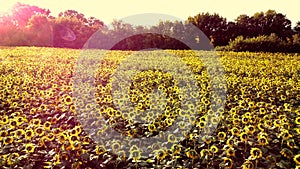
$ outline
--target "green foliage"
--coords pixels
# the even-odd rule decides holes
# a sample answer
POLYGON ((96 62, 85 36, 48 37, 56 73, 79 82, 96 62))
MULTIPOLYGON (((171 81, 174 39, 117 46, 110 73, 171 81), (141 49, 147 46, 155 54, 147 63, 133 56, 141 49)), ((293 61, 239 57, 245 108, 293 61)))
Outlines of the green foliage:
POLYGON ((228 41, 228 39, 224 39, 224 34, 227 28, 227 23, 226 18, 221 17, 219 14, 218 14, 201 13, 193 17, 189 17, 188 20, 188 22, 193 24, 206 34, 206 36, 211 38, 212 43, 216 46, 222 45, 226 45, 228 41))
POLYGON ((272 33, 272 34, 268 36, 264 35, 256 37, 250 38, 244 38, 243 36, 239 36, 235 39, 232 41, 230 41, 228 46, 222 48, 218 48, 219 50, 223 50, 236 51, 236 52, 241 51, 246 51, 255 52, 259 51, 268 52, 300 52, 298 47, 296 46, 299 46, 299 35, 294 35, 293 37, 294 41, 292 43, 291 40, 285 41, 278 37, 276 34, 272 33))

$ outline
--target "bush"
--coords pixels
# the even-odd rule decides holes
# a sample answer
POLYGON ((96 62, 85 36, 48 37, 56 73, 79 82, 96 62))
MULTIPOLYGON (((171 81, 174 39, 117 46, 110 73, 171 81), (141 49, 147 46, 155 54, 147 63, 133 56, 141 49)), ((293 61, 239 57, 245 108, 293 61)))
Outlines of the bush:
POLYGON ((287 42, 281 39, 275 34, 272 34, 268 36, 265 35, 251 38, 244 38, 243 36, 239 36, 235 39, 234 40, 229 42, 229 45, 228 45, 224 47, 216 49, 219 50, 226 50, 239 52, 242 51, 257 52, 261 51, 266 52, 300 52, 299 50, 300 44, 300 39, 299 35, 294 35, 293 38, 293 42, 291 41, 287 41, 287 42))

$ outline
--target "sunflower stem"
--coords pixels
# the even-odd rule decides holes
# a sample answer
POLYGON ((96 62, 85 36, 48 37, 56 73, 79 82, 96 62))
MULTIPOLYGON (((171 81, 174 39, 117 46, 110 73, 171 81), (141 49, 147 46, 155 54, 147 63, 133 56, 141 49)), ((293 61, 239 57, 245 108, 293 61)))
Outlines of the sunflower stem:
POLYGON ((255 163, 255 169, 257 169, 258 161, 256 158, 255 163))

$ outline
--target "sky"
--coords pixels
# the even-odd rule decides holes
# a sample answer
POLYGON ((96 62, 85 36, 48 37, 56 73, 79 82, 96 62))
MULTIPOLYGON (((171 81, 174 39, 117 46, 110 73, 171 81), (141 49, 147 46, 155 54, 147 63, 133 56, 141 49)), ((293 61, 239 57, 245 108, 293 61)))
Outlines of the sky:
MULTIPOLYGON (((57 16, 59 12, 62 12, 69 9, 73 9, 83 14, 87 17, 93 16, 99 19, 108 25, 115 19, 120 20, 126 20, 125 17, 147 13, 158 13, 162 14, 163 18, 156 17, 157 15, 150 20, 148 19, 144 21, 140 18, 138 22, 146 23, 143 25, 150 25, 160 19, 164 20, 167 19, 172 20, 173 16, 182 20, 186 20, 190 16, 194 16, 197 14, 202 12, 217 13, 221 16, 227 18, 228 21, 233 21, 241 14, 246 14, 251 17, 256 12, 266 11, 270 9, 275 10, 279 13, 284 13, 292 22, 293 27, 296 22, 300 20, 299 10, 300 2, 299 0, 228 0, 104 0, 49 0, 0 0, 0 13, 6 12, 17 2, 38 6, 42 8, 50 9, 52 16, 57 16)), ((135 18, 131 16, 131 20, 135 18)))

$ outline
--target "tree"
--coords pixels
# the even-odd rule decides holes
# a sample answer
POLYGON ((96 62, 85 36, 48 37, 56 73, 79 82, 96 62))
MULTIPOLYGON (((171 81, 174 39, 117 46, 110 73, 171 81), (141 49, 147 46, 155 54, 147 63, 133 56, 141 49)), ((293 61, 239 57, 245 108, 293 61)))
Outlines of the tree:
POLYGON ((73 18, 69 17, 59 17, 54 20, 53 21, 52 26, 53 24, 53 35, 54 33, 53 42, 55 47, 60 47, 77 48, 81 48, 87 39, 81 38, 79 37, 83 36, 83 29, 84 25, 83 21, 78 19, 74 17, 73 18))
POLYGON ((83 14, 78 12, 74 10, 67 10, 67 11, 59 13, 59 17, 54 19, 53 26, 54 33, 54 37, 53 42, 54 42, 54 46, 59 47, 81 48, 86 42, 90 37, 91 35, 100 29, 104 28, 104 23, 98 19, 94 17, 91 17, 87 19, 83 14))
POLYGON ((251 17, 248 16, 244 14, 243 14, 241 15, 240 15, 235 19, 237 28, 237 35, 242 35, 244 37, 253 37, 253 25, 251 23, 251 17))
POLYGON ((85 17, 84 14, 80 13, 75 10, 67 10, 63 12, 60 12, 58 16, 58 17, 69 18, 67 17, 72 18, 77 18, 79 20, 83 21, 84 23, 88 23, 88 21, 85 17))
POLYGON ((103 27, 104 25, 104 23, 98 19, 94 17, 89 17, 87 20, 88 26, 98 28, 98 29, 103 27))
POLYGON ((46 15, 42 15, 38 14, 39 15, 34 15, 30 18, 26 27, 27 29, 28 39, 28 43, 29 45, 40 46, 53 46, 53 31, 52 26, 50 20, 46 15))
POLYGON ((294 26, 294 31, 298 33, 300 33, 300 22, 299 20, 296 24, 295 28, 294 26))
POLYGON ((268 10, 265 14, 264 20, 265 24, 263 28, 263 32, 265 35, 269 35, 273 33, 282 38, 284 38, 290 36, 291 36, 291 22, 290 20, 286 18, 286 16, 280 13, 278 13, 274 10, 268 10))
POLYGON ((193 17, 189 17, 188 20, 188 22, 193 24, 206 34, 206 36, 210 38, 214 45, 218 46, 219 45, 226 45, 227 43, 226 39, 225 41, 223 35, 226 30, 227 26, 227 22, 225 18, 222 17, 215 13, 216 14, 202 13, 201 13, 193 17))
POLYGON ((37 15, 44 15, 48 17, 51 11, 47 9, 43 9, 36 6, 27 5, 27 4, 18 3, 16 4, 15 4, 11 12, 11 14, 4 14, 0 16, 0 26, 1 24, 0 33, 0 45, 7 45, 9 46, 16 45, 20 46, 25 45, 29 45, 30 40, 28 38, 28 32, 26 26, 28 22, 32 16, 37 15))
POLYGON ((14 6, 12 11, 12 15, 8 16, 8 19, 10 19, 10 23, 11 22, 19 28, 24 28, 27 24, 28 20, 34 15, 39 15, 39 14, 47 16, 51 13, 49 9, 46 9, 40 8, 36 6, 27 5, 27 4, 18 3, 15 5, 14 6))

